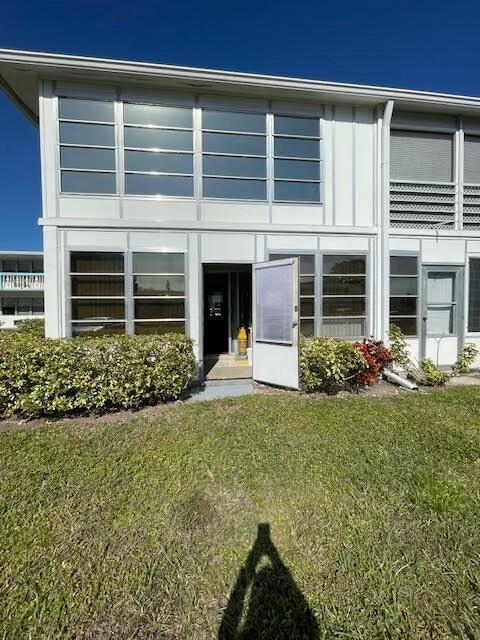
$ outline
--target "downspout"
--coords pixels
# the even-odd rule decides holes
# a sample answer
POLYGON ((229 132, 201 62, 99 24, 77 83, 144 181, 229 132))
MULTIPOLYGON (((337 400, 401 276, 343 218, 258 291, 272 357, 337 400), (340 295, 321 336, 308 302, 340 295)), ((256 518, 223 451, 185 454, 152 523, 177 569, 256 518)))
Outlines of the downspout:
POLYGON ((383 116, 382 129, 381 162, 381 224, 380 255, 381 265, 380 269, 381 275, 380 291, 381 295, 382 309, 381 338, 384 342, 388 343, 389 313, 390 257, 389 235, 390 225, 390 129, 394 105, 394 100, 388 100, 385 105, 383 116))

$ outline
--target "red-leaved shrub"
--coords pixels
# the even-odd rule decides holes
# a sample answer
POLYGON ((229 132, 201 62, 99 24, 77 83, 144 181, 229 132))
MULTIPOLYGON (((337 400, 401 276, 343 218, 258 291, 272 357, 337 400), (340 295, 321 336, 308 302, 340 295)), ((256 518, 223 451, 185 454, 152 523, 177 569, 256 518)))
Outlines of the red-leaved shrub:
POLYGON ((391 351, 386 347, 382 341, 377 341, 364 339, 362 342, 355 342, 353 346, 361 352, 368 364, 368 368, 360 373, 355 380, 358 385, 369 386, 377 383, 380 375, 383 370, 392 360, 391 351))

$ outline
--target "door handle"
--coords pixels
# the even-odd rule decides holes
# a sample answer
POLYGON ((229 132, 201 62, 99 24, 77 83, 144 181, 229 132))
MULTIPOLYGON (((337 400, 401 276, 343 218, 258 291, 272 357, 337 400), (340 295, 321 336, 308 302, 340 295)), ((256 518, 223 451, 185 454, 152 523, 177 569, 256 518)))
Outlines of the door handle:
POLYGON ((292 324, 292 328, 295 328, 298 324, 298 322, 297 321, 293 321, 292 324))
POLYGON ((425 323, 427 320, 427 316, 423 316, 422 319, 425 323))

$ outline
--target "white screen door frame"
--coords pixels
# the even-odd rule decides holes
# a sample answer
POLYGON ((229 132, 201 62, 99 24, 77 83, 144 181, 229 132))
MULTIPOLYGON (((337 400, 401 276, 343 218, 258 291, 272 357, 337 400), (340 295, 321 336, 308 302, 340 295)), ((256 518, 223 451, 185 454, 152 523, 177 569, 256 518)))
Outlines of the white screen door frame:
POLYGON ((295 257, 253 264, 253 339, 252 343, 253 379, 260 382, 295 389, 300 387, 299 372, 299 259, 295 257))
POLYGON ((427 357, 440 366, 452 365, 456 360, 458 352, 464 341, 464 267, 456 265, 424 265, 422 269, 422 311, 421 334, 421 358, 427 357), (437 278, 438 283, 434 284, 437 278))

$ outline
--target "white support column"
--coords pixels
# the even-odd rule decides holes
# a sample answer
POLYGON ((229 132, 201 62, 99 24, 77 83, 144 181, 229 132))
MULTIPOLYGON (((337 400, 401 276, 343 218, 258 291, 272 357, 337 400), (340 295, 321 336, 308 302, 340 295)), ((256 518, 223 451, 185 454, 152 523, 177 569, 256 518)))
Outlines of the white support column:
POLYGON ((47 337, 63 337, 65 334, 65 330, 62 326, 62 315, 61 311, 64 297, 64 288, 62 278, 64 270, 61 265, 61 248, 58 241, 58 233, 56 227, 43 227, 43 233, 44 255, 44 294, 45 316, 45 332, 47 337))

